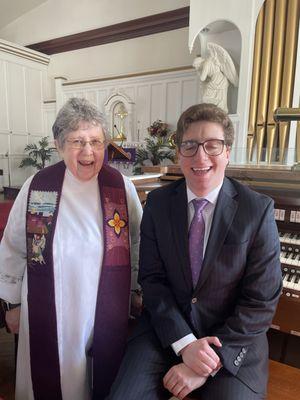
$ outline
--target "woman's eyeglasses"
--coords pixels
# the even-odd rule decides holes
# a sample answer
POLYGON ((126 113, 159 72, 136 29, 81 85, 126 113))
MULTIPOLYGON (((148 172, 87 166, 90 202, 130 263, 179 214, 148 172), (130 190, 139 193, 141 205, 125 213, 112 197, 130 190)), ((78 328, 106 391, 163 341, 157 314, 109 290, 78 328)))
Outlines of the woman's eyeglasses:
POLYGON ((179 152, 182 156, 187 157, 191 157, 195 155, 197 153, 199 146, 202 146, 205 153, 210 156, 216 156, 220 155, 223 151, 224 147, 224 140, 218 139, 210 139, 202 142, 198 142, 194 140, 190 140, 184 141, 180 144, 179 148, 179 152))
POLYGON ((88 142, 92 149, 99 150, 104 148, 107 141, 98 139, 93 139, 89 141, 86 141, 82 139, 66 139, 66 142, 70 145, 68 146, 74 149, 81 149, 81 150, 85 147, 88 142))

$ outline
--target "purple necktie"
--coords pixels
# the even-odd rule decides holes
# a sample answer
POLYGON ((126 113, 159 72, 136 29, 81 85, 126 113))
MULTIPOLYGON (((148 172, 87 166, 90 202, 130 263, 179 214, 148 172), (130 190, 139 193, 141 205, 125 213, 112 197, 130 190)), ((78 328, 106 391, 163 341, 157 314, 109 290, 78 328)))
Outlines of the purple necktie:
POLYGON ((192 275, 193 285, 195 288, 198 281, 203 259, 204 240, 205 230, 205 224, 202 212, 208 203, 207 199, 194 199, 192 202, 194 206, 195 212, 194 216, 191 223, 189 233, 189 250, 191 269, 192 275))

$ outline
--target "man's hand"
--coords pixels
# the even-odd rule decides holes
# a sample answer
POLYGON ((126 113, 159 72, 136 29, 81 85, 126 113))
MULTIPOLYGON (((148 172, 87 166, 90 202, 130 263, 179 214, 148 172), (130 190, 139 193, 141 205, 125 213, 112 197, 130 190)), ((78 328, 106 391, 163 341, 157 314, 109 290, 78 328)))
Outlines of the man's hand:
POLYGON ((218 347, 221 347, 222 345, 220 341, 217 337, 206 337, 197 340, 191 343, 182 349, 181 353, 183 361, 186 366, 190 368, 198 375, 204 377, 208 377, 211 373, 220 368, 221 364, 220 360, 218 356, 215 351, 211 348, 210 344, 213 344, 218 347))
POLYGON ((21 307, 19 306, 15 308, 8 311, 6 311, 5 316, 6 323, 8 328, 10 332, 14 334, 18 334, 19 332, 20 312, 21 307))
POLYGON ((206 382, 207 378, 202 376, 197 375, 193 370, 188 367, 183 363, 173 366, 167 373, 164 377, 163 380, 164 387, 180 400, 184 399, 189 393, 196 389, 200 387, 206 382))

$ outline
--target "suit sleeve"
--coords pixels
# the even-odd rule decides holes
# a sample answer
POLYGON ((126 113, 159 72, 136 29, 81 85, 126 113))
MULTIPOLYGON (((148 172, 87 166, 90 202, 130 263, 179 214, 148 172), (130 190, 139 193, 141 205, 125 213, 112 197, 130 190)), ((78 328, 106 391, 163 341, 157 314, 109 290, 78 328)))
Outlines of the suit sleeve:
POLYGON ((158 236, 163 232, 156 232, 160 224, 154 224, 154 216, 151 209, 151 195, 150 195, 145 206, 141 226, 140 260, 139 275, 139 282, 142 286, 144 303, 146 312, 150 314, 151 324, 154 328, 160 340, 163 347, 167 347, 178 340, 187 335, 193 333, 178 306, 175 298, 168 284, 168 280, 163 260, 160 253, 158 236))
POLYGON ((221 340, 223 346, 219 349, 215 349, 221 359, 223 366, 235 376, 247 355, 248 347, 255 342, 255 338, 268 330, 271 324, 272 320, 281 291, 282 283, 282 278, 279 255, 280 249, 277 227, 274 218, 273 200, 270 200, 266 207, 260 222, 258 230, 254 234, 254 238, 247 255, 247 259, 245 271, 240 287, 240 294, 235 307, 232 313, 226 320, 222 326, 211 333, 221 340))

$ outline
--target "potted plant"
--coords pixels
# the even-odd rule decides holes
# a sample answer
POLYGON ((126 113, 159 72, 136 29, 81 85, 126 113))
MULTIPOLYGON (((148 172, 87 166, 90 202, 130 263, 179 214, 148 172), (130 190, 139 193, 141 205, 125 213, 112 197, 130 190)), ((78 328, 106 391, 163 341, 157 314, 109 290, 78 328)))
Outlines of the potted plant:
POLYGON ((155 120, 147 129, 150 136, 145 139, 145 144, 138 148, 136 152, 136 160, 134 164, 134 174, 141 174, 141 166, 145 165, 145 162, 152 163, 152 165, 159 165, 164 159, 168 159, 173 162, 175 159, 175 152, 174 147, 170 138, 170 130, 167 123, 163 122, 160 120, 155 120))
POLYGON ((46 161, 50 161, 52 153, 57 150, 53 147, 49 147, 49 140, 47 136, 38 141, 38 144, 33 143, 25 146, 24 151, 29 155, 22 160, 19 166, 19 168, 27 167, 31 166, 36 168, 40 170, 44 168, 46 164, 46 161))

